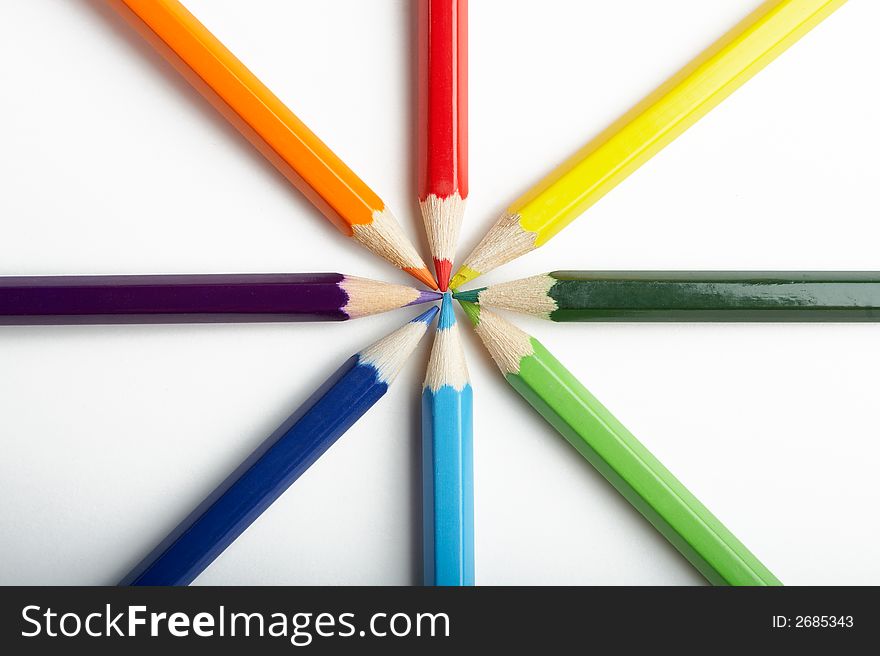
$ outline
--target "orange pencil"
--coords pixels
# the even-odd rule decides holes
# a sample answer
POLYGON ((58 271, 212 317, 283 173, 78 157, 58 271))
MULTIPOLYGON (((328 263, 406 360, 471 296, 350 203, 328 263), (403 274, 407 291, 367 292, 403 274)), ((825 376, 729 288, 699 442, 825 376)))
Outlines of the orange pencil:
POLYGON ((155 47, 172 65, 312 202, 339 230, 433 289, 438 289, 434 279, 420 256, 382 200, 177 0, 113 0, 113 4, 135 29, 155 47))

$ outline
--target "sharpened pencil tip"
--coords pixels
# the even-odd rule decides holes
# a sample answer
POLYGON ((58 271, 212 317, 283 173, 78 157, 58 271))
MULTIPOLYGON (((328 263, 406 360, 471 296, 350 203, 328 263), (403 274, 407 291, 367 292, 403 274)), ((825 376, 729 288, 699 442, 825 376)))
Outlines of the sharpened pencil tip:
POLYGON ((445 330, 455 325, 456 320, 453 308, 452 297, 451 293, 447 292, 443 296, 438 324, 438 330, 445 330))
POLYGON ((426 324, 430 324, 438 313, 440 309, 435 305, 430 308, 426 311, 411 320, 410 323, 422 322, 426 324))
POLYGON ((438 286, 432 275, 428 269, 424 267, 422 268, 407 267, 407 268, 402 269, 418 280, 433 290, 437 290, 438 286))
POLYGON ((443 298, 443 294, 435 291, 431 291, 419 290, 419 297, 407 305, 415 305, 422 304, 428 302, 435 302, 440 300, 443 298))
POLYGON ((453 277, 448 286, 454 290, 455 290, 480 276, 481 273, 463 265, 453 277))
POLYGON ((478 325, 480 321, 480 311, 479 306, 469 302, 463 301, 459 301, 461 306, 474 326, 478 325))
POLYGON ((479 296, 482 291, 486 289, 486 287, 482 287, 482 288, 471 290, 458 291, 453 293, 453 298, 461 302, 475 303, 479 303, 479 296))
POLYGON ((448 290, 451 273, 452 262, 448 259, 441 259, 433 258, 433 261, 437 278, 438 285, 441 292, 445 292, 448 290))

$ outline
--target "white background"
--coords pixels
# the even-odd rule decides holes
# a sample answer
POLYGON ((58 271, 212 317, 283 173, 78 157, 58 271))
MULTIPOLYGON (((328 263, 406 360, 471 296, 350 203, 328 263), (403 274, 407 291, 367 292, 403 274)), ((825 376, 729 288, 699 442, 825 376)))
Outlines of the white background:
MULTIPOLYGON (((404 282, 408 279, 341 236, 100 0, 3 0, 0 11, 0 274, 335 271, 404 282)), ((347 357, 416 313, 403 311, 343 324, 0 328, 0 582, 7 584, 114 584, 347 357)), ((788 584, 880 584, 878 380, 880 325, 558 325, 520 318, 766 565, 788 584)), ((852 0, 545 247, 485 277, 487 283, 558 269, 880 269, 880 133, 878 84, 880 2, 852 0)), ((470 197, 460 252, 468 253, 506 205, 755 7, 758 0, 472 1, 470 21, 470 197)), ((505 384, 469 330, 465 330, 475 393, 477 582, 481 584, 700 584, 702 578, 505 384)), ((413 12, 405 0, 188 0, 187 6, 378 192, 426 251, 414 195, 413 12)), ((429 339, 385 397, 197 580, 204 584, 415 584, 420 582, 418 401, 429 339)))

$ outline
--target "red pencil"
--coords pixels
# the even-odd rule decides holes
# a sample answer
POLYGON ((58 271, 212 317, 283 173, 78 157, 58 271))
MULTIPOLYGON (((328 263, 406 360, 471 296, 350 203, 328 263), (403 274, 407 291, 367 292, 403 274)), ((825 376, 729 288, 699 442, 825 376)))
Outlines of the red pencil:
POLYGON ((440 289, 445 291, 448 286, 455 247, 468 190, 467 165, 467 0, 419 0, 419 199, 440 289))

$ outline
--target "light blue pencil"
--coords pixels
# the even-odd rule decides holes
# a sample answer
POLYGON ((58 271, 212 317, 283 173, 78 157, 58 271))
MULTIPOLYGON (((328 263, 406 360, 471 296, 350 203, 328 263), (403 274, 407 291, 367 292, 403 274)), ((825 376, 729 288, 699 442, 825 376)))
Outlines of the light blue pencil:
POLYGON ((424 384, 422 401, 424 552, 424 585, 449 586, 474 585, 473 440, 472 414, 473 396, 452 304, 451 294, 447 292, 443 298, 438 326, 424 384))

